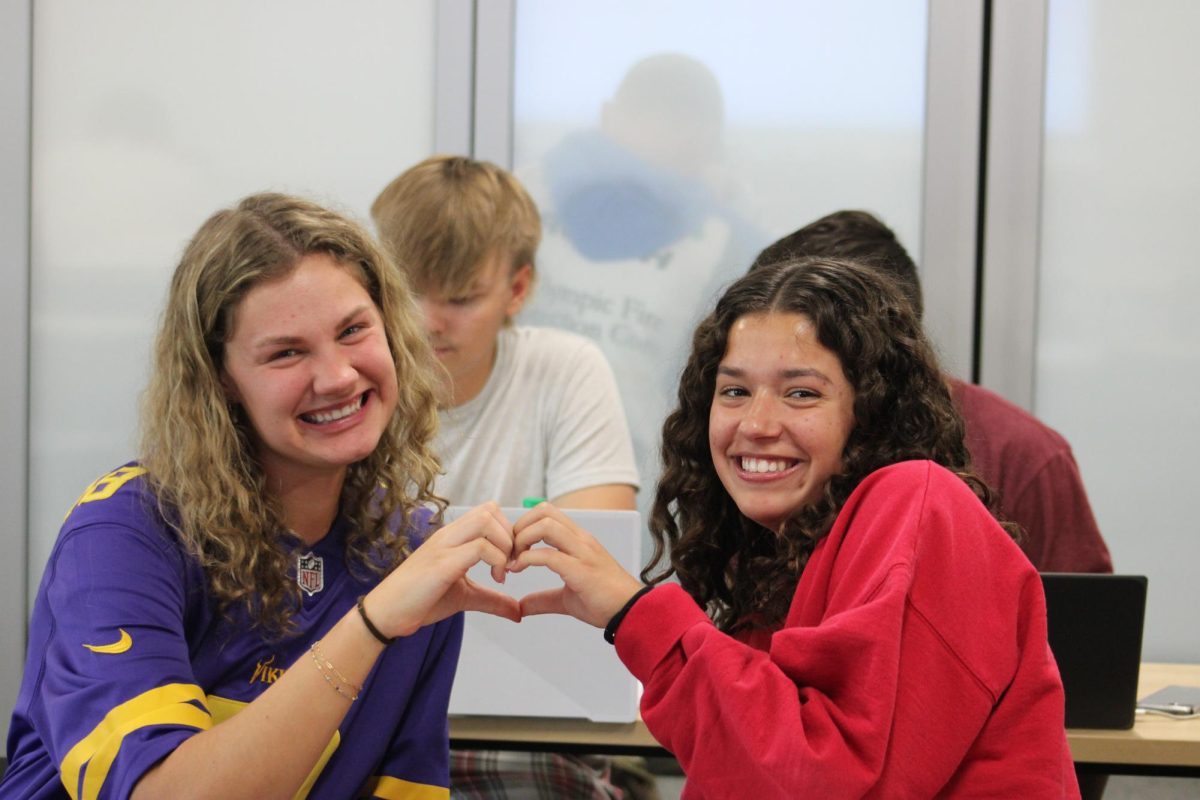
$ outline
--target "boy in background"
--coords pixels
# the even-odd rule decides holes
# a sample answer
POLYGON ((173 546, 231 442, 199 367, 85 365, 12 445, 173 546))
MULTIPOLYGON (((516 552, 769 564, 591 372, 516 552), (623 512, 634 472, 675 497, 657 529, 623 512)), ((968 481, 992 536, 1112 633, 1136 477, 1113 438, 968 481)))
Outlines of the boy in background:
POLYGON ((384 245, 392 249, 419 299, 430 339, 450 381, 437 446, 446 473, 436 486, 437 493, 460 506, 492 500, 517 507, 528 497, 547 498, 560 507, 634 509, 637 480, 629 434, 612 373, 598 348, 585 338, 555 329, 514 326, 512 320, 529 296, 535 280, 534 254, 540 239, 540 219, 531 198, 510 174, 491 164, 453 156, 437 156, 421 162, 388 184, 370 209, 384 245))
MULTIPOLYGON (((372 204, 371 213, 380 236, 407 275, 424 314, 427 332, 448 380, 435 448, 445 470, 434 490, 453 505, 473 505, 495 499, 501 506, 521 506, 526 497, 545 498, 562 508, 635 509, 638 479, 630 436, 613 374, 598 347, 586 338, 562 330, 512 325, 535 284, 534 256, 542 234, 539 213, 526 191, 510 174, 492 164, 458 156, 432 156, 393 180, 372 204)), ((457 751, 451 753, 452 797, 599 799, 621 796, 608 781, 608 761, 555 754, 457 751)))

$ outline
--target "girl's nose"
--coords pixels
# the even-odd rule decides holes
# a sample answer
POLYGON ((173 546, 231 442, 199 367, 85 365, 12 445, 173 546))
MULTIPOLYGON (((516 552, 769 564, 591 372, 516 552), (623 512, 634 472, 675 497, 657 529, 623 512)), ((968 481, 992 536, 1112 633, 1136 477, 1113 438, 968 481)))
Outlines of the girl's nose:
POLYGON ((342 397, 353 388, 358 376, 357 371, 347 356, 336 348, 331 352, 323 355, 316 359, 313 381, 314 393, 320 396, 342 397))
POLYGON ((778 405, 773 398, 761 393, 754 396, 746 408, 746 412, 741 423, 742 430, 746 435, 754 437, 774 437, 779 435, 782 426, 778 405))

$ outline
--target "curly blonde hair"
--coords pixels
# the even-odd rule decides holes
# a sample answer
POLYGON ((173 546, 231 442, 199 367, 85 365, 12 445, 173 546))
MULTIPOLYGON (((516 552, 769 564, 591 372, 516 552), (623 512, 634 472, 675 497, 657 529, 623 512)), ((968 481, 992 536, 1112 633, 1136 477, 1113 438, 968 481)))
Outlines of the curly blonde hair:
POLYGON ((307 254, 326 253, 358 277, 380 311, 397 374, 398 406, 372 455, 348 468, 340 499, 341 514, 351 522, 346 542, 346 564, 358 574, 384 574, 405 559, 411 547, 408 535, 414 512, 421 506, 446 507, 432 490, 440 465, 431 448, 437 429, 438 384, 433 357, 405 278, 362 226, 311 202, 282 194, 262 193, 243 199, 235 208, 219 211, 207 220, 192 239, 174 273, 155 348, 152 374, 141 408, 141 461, 161 512, 187 549, 203 566, 213 595, 223 610, 242 604, 257 625, 286 634, 302 597, 291 572, 298 545, 287 532, 279 503, 267 490, 247 420, 233 406, 222 384, 224 351, 238 303, 255 286, 287 276, 307 254))

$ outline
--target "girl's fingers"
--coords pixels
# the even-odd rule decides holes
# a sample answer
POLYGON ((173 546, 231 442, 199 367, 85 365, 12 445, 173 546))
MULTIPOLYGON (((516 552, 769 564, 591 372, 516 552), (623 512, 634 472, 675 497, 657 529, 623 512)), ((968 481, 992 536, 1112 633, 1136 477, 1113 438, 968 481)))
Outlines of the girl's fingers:
POLYGON ((564 602, 563 589, 559 588, 532 593, 522 598, 519 603, 519 610, 522 616, 529 616, 541 614, 567 614, 564 602))
POLYGON ((514 551, 517 556, 530 550, 536 544, 543 543, 570 555, 578 555, 581 548, 583 531, 577 528, 564 526, 559 520, 552 518, 542 518, 527 524, 516 531, 514 551))
POLYGON ((553 520, 569 528, 576 528, 575 524, 566 514, 550 503, 543 502, 521 516, 512 526, 514 534, 518 534, 527 527, 543 520, 553 520))
POLYGON ((438 543, 443 548, 458 549, 476 542, 487 543, 487 548, 468 548, 467 552, 476 552, 478 557, 464 565, 459 563, 464 572, 480 560, 486 561, 491 568, 492 579, 499 583, 504 583, 513 547, 512 534, 503 515, 493 503, 477 508, 442 529, 443 537, 438 543))
POLYGON ((511 529, 512 524, 505 516, 502 512, 500 507, 497 503, 489 501, 477 507, 497 521, 501 526, 507 529, 511 529))
POLYGON ((491 589, 480 586, 473 581, 465 578, 463 604, 463 611, 477 611, 494 615, 516 622, 520 622, 522 613, 520 603, 514 598, 491 589))
POLYGON ((550 547, 540 547, 524 551, 517 556, 511 571, 519 572, 530 566, 544 566, 557 574, 561 579, 573 560, 570 556, 550 547))
POLYGON ((510 556, 514 546, 514 539, 511 528, 493 519, 492 524, 487 526, 483 533, 486 538, 505 555, 506 559, 510 556))
POLYGON ((473 509, 442 528, 443 540, 446 545, 452 547, 477 538, 486 538, 503 551, 508 552, 512 549, 512 526, 494 503, 488 503, 473 509))
POLYGON ((444 546, 436 549, 423 545, 397 569, 405 577, 404 582, 411 584, 421 584, 433 577, 448 591, 457 581, 465 577, 468 571, 481 561, 488 565, 493 578, 502 584, 509 562, 508 554, 498 548, 487 539, 472 539, 456 546, 444 546))
MULTIPOLYGON (((503 576, 509 563, 509 555, 487 539, 476 539, 463 544, 456 548, 458 556, 455 561, 463 576, 472 567, 481 561, 489 565, 494 580, 498 572, 503 576)), ((497 583, 503 583, 504 579, 498 579, 497 583)))
POLYGON ((488 522, 483 526, 481 533, 498 548, 506 554, 512 553, 513 541, 512 524, 501 511, 499 506, 493 502, 489 502, 478 509, 489 518, 488 522))

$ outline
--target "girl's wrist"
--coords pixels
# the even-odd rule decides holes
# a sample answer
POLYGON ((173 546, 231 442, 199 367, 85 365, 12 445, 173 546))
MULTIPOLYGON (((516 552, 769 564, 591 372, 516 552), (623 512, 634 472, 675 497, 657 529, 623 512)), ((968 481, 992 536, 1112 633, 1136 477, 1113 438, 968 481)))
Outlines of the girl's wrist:
POLYGON ((620 626, 629 612, 642 597, 655 587, 651 585, 644 585, 630 596, 621 608, 612 615, 604 629, 604 639, 611 644, 615 644, 615 637, 620 626))
POLYGON ((365 595, 360 595, 356 601, 356 610, 362 624, 377 642, 386 647, 390 645, 395 641, 397 637, 386 634, 376 625, 367 611, 365 605, 365 595))
POLYGON ((368 639, 384 649, 396 640, 409 635, 419 628, 419 624, 411 625, 402 624, 398 625, 381 612, 381 604, 377 598, 373 599, 374 591, 358 598, 354 607, 348 614, 353 617, 351 621, 368 639))

